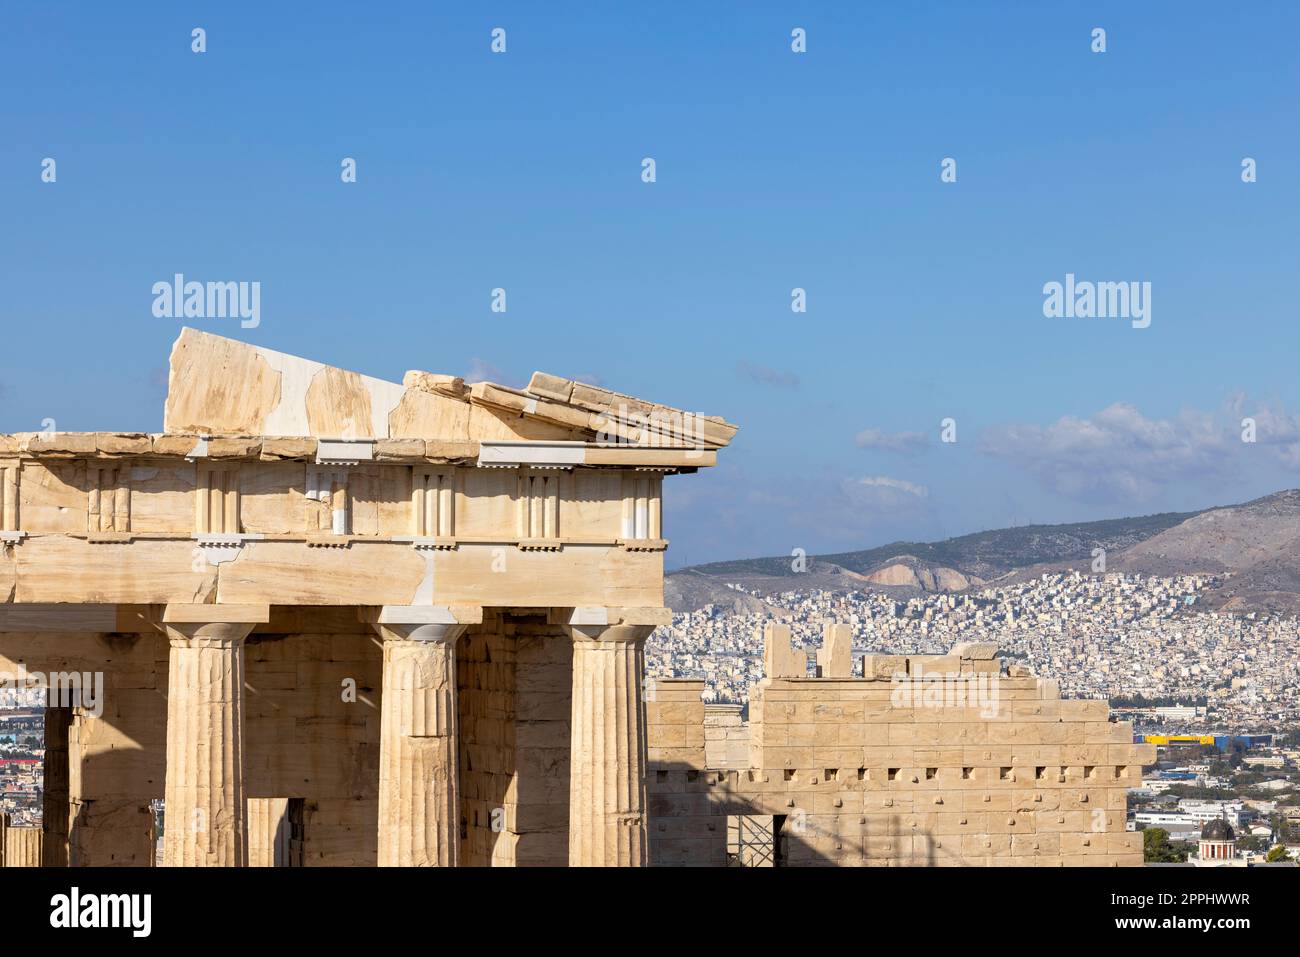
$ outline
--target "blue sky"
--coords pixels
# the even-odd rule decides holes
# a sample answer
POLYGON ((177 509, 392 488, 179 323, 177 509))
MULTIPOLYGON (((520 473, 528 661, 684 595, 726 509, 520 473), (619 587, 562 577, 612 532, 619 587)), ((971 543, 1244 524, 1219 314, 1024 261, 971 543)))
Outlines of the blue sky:
POLYGON ((235 320, 197 320, 199 327, 394 380, 410 367, 523 383, 533 369, 596 378, 607 387, 737 421, 743 429, 712 472, 668 483, 669 564, 871 546, 899 538, 932 539, 1016 523, 1071 521, 1236 502, 1300 483, 1300 389, 1295 372, 1300 70, 1293 43, 1300 21, 1295 5, 952 3, 880 4, 322 4, 6 4, 0 7, 1 274, 0 431, 36 430, 49 417, 63 430, 159 429, 167 353, 181 322, 152 316, 151 284, 180 272, 193 279, 261 281, 261 326, 243 331, 235 320), (1043 285, 1069 274, 1096 281, 1151 282, 1152 323, 1043 317, 1043 285), (341 158, 357 159, 358 183, 340 182, 341 158), (1242 416, 1257 419, 1257 443, 1239 441, 1242 416), (791 313, 791 288, 807 289, 808 312, 791 313), (492 288, 507 289, 508 313, 490 311, 492 288), (939 422, 956 419, 957 442, 939 443, 939 422), (492 28, 507 30, 507 53, 490 53, 492 28), (807 53, 790 51, 792 28, 807 29, 807 53), (190 51, 193 27, 207 29, 207 53, 190 51), (942 158, 957 160, 957 182, 940 182, 942 158), (1106 53, 1090 52, 1092 28, 1106 28, 1106 53), (1258 182, 1241 182, 1242 158, 1257 160, 1258 182), (43 158, 57 160, 57 183, 40 182, 43 158), (657 183, 641 182, 642 158, 656 159, 657 183))

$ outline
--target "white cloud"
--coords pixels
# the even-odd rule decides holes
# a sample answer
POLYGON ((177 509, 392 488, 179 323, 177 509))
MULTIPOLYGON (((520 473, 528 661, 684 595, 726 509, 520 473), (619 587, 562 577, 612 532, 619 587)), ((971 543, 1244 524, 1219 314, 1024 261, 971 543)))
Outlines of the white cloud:
POLYGON ((840 488, 851 504, 857 507, 872 510, 888 510, 907 506, 929 497, 929 488, 905 480, 884 476, 865 476, 854 479, 845 480, 840 488))
POLYGON ((665 482, 665 519, 676 562, 731 559, 744 556, 787 555, 794 546, 815 554, 862 548, 904 538, 922 540, 937 535, 930 491, 921 485, 888 476, 845 477, 828 469, 802 469, 778 476, 760 475, 738 462, 730 467, 702 471, 697 481, 665 482))
POLYGON ((912 453, 924 450, 929 444, 929 437, 923 432, 909 432, 887 433, 877 428, 869 428, 861 431, 855 436, 855 443, 859 448, 904 453, 912 453))
MULTIPOLYGON (((1182 481, 1223 480, 1245 463, 1250 446, 1241 440, 1240 412, 1245 400, 1237 396, 1216 413, 1188 409, 1169 419, 1150 419, 1129 403, 1116 402, 1087 419, 1067 415, 1050 425, 1013 424, 989 428, 981 437, 980 448, 985 454, 1011 462, 1035 476, 1044 487, 1072 499, 1093 502, 1144 501, 1165 487, 1182 481)), ((1294 416, 1266 408, 1256 414, 1258 443, 1267 447, 1272 456, 1285 463, 1300 464, 1300 422, 1294 416)))
POLYGON ((1292 469, 1300 469, 1300 416, 1289 412, 1279 406, 1262 405, 1254 412, 1243 412, 1245 405, 1243 397, 1233 397, 1230 403, 1237 424, 1233 427, 1240 429, 1241 421, 1248 416, 1254 419, 1257 443, 1264 447, 1283 465, 1292 469))

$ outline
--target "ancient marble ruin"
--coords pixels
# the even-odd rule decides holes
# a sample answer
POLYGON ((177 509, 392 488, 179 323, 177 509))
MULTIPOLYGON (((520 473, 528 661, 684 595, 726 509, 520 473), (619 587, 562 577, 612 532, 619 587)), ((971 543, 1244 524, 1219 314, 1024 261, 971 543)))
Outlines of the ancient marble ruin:
POLYGON ((151 866, 155 861, 161 800, 161 862, 170 865, 642 865, 648 860, 643 642, 670 614, 663 606, 662 480, 714 465, 737 426, 541 372, 523 390, 413 370, 400 385, 186 328, 173 347, 163 432, 47 432, 0 435, 0 671, 71 692, 48 710, 43 828, 35 834, 6 833, 6 864, 151 866))
POLYGON ((1155 745, 1134 744, 1131 724, 1111 721, 1106 700, 1062 700, 1055 682, 1033 677, 1023 666, 1003 664, 991 643, 958 643, 948 655, 860 655, 860 676, 855 678, 850 628, 828 622, 815 665, 791 646, 789 626, 773 622, 764 628, 765 677, 753 688, 747 725, 736 705, 705 705, 703 681, 656 680, 648 691, 650 854, 655 865, 741 866, 1142 866, 1142 833, 1125 831, 1127 790, 1140 785, 1143 766, 1155 762, 1155 745))

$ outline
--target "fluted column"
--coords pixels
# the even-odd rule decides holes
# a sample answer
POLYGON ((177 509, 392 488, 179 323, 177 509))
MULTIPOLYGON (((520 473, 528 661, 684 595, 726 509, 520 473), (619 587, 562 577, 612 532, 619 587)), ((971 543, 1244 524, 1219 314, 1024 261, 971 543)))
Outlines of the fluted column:
POLYGON ((169 866, 243 866, 247 864, 246 804, 244 778, 244 641, 258 620, 267 621, 267 609, 213 605, 171 606, 164 612, 163 623, 170 640, 164 827, 164 865, 169 866))
POLYGON ((252 798, 247 801, 248 867, 278 867, 291 866, 290 851, 291 825, 289 819, 289 798, 252 798))
POLYGON ((456 641, 468 626, 447 608, 418 606, 384 606, 371 621, 383 639, 383 681, 381 699, 378 866, 458 866, 459 860, 461 811, 459 781, 458 697, 456 687, 456 641))
POLYGON ((646 759, 644 704, 641 695, 645 640, 653 630, 653 625, 576 625, 568 629, 574 640, 571 729, 569 838, 569 866, 645 866, 647 838, 645 771, 646 759))

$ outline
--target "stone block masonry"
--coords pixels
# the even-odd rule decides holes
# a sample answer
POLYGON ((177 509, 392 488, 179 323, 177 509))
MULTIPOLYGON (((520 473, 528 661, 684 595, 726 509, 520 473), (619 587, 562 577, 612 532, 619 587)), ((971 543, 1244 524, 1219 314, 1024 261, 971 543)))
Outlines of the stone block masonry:
MULTIPOLYGON (((799 670, 786 627, 771 624, 765 631, 766 659, 786 674, 762 679, 751 692, 746 762, 738 766, 734 749, 720 747, 720 728, 735 729, 732 716, 701 701, 703 681, 657 680, 647 712, 650 862, 666 866, 1141 866, 1141 833, 1125 832, 1127 790, 1140 785, 1143 766, 1155 762, 1154 746, 1133 744, 1130 724, 1109 722, 1105 700, 1062 700, 1053 682, 1003 672, 992 645, 958 645, 946 656, 866 656, 862 678, 789 676, 799 670)), ((829 625, 827 638, 842 643, 842 626, 829 625)), ((836 646, 827 661, 838 661, 843 652, 836 646)))

